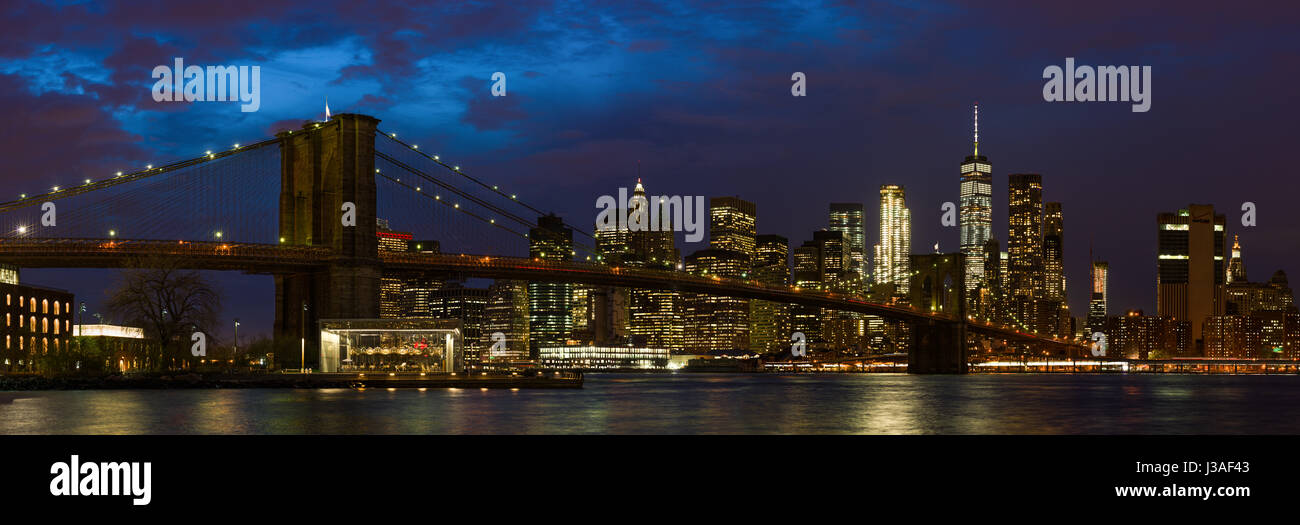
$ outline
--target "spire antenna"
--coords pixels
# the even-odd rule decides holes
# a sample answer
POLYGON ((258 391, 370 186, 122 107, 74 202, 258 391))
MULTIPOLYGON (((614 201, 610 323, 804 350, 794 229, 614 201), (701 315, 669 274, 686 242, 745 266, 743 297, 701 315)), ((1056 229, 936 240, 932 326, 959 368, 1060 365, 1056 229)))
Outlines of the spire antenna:
POLYGON ((978 156, 979 135, 978 118, 978 102, 976 102, 974 106, 974 156, 978 156))

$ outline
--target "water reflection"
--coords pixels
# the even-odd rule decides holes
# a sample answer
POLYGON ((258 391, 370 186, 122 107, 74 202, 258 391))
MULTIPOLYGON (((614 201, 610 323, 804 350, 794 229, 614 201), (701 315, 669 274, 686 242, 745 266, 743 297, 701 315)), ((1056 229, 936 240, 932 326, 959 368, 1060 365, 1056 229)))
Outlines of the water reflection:
POLYGON ((818 375, 664 374, 660 375, 591 375, 583 390, 374 389, 272 390, 179 390, 0 392, 0 432, 18 434, 433 434, 463 433, 546 434, 788 434, 821 433, 888 434, 1005 434, 1300 433, 1300 376, 1070 375, 1066 374, 945 376, 871 375, 818 375))

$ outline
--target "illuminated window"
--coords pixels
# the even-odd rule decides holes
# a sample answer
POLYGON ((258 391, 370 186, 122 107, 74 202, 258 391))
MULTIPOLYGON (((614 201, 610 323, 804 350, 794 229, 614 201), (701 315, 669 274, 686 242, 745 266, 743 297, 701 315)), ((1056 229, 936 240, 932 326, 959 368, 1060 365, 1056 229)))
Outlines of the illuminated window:
POLYGON ((49 313, 49 303, 48 299, 44 299, 43 301, 42 299, 42 312, 40 313, 47 314, 49 313))
POLYGON ((36 298, 32 297, 29 302, 30 306, 29 308, 30 312, 31 313, 36 313, 36 298))
POLYGON ((61 304, 56 301, 55 300, 54 307, 55 309, 54 314, 56 315, 60 315, 61 313, 61 304))

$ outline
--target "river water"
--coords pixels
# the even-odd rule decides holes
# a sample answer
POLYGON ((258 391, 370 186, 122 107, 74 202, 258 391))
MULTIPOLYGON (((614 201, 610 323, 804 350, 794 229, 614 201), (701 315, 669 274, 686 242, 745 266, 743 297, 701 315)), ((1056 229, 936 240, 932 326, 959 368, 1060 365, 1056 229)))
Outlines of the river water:
POLYGON ((551 434, 791 434, 818 433, 925 434, 1300 434, 1300 376, 1131 374, 1096 375, 1026 374, 947 376, 914 376, 902 374, 851 374, 805 375, 680 373, 644 375, 590 374, 583 390, 390 390, 383 389, 123 390, 0 392, 0 434, 411 434, 510 433, 551 434))

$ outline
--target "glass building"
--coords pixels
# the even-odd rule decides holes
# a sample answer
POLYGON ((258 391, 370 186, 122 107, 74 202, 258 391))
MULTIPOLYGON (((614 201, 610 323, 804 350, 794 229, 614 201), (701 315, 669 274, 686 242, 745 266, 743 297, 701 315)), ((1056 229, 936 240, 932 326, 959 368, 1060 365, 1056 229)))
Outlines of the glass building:
POLYGON ((666 349, 623 347, 613 346, 565 346, 563 347, 541 347, 540 352, 541 367, 550 369, 583 370, 659 370, 666 369, 670 359, 670 351, 666 349))
POLYGON ((893 284, 895 296, 906 296, 909 287, 911 242, 910 233, 910 211, 906 206, 904 188, 899 185, 882 185, 880 189, 880 242, 875 246, 874 261, 875 284, 893 284))
POLYGON ((843 232, 847 238, 851 271, 857 272, 864 281, 867 276, 867 269, 865 248, 864 208, 861 203, 830 203, 829 208, 829 230, 843 232))
POLYGON ((974 110, 974 149, 972 155, 966 156, 960 167, 960 215, 959 219, 961 252, 965 257, 966 272, 965 279, 968 301, 977 301, 980 296, 975 291, 985 285, 985 244, 992 236, 992 184, 991 165, 986 157, 979 153, 978 103, 974 110))
POLYGON ((320 363, 322 372, 377 371, 410 371, 448 373, 463 371, 462 334, 459 320, 429 319, 345 319, 345 320, 319 320, 321 348, 320 363))
MULTIPOLYGON (((565 345, 572 331, 572 284, 560 282, 530 282, 528 286, 530 329, 529 342, 533 347, 565 345)), ((538 218, 538 226, 530 230, 530 257, 543 260, 566 261, 571 260, 573 255, 572 232, 557 215, 549 215, 538 218)))

